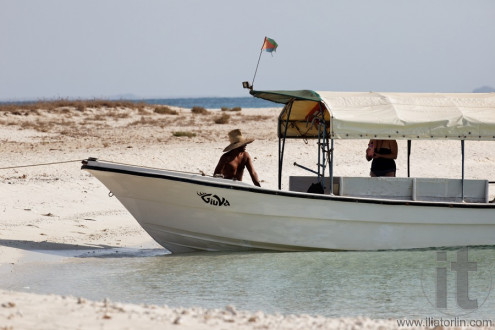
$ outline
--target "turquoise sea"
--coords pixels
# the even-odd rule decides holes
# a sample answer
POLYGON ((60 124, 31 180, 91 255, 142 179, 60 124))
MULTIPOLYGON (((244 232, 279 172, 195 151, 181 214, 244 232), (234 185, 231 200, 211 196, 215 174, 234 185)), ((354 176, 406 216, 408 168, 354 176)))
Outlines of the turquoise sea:
MULTIPOLYGON (((182 107, 185 108, 191 108, 194 106, 200 106, 211 109, 219 109, 223 107, 234 108, 232 107, 251 108, 282 107, 282 105, 277 104, 257 98, 249 96, 245 97, 209 97, 187 98, 166 98, 144 99, 131 99, 133 100, 120 99, 117 101, 129 101, 139 103, 158 104, 182 107)), ((21 104, 37 102, 37 100, 32 101, 0 102, 0 104, 21 104)))
POLYGON ((205 97, 201 98, 177 98, 155 99, 145 99, 140 101, 151 104, 160 104, 183 107, 184 108, 191 108, 194 106, 200 106, 211 109, 218 109, 223 107, 234 108, 232 107, 251 108, 282 107, 281 105, 253 97, 205 97))
POLYGON ((469 265, 464 272, 468 279, 467 284, 459 283, 459 278, 464 276, 451 265, 460 262, 460 249, 359 252, 310 252, 286 253, 264 252, 240 253, 197 253, 172 256, 162 249, 104 249, 81 252, 79 256, 48 261, 43 258, 57 251, 39 251, 41 259, 15 267, 15 276, 1 276, 0 288, 39 293, 69 295, 96 300, 107 298, 113 301, 185 307, 223 308, 227 305, 232 305, 239 309, 271 313, 323 315, 330 317, 345 317, 366 316, 374 318, 427 318, 493 319, 495 307, 495 291, 493 287, 493 267, 495 263, 495 247, 473 247, 468 250, 469 265), (439 274, 444 274, 444 281, 439 281, 439 274))

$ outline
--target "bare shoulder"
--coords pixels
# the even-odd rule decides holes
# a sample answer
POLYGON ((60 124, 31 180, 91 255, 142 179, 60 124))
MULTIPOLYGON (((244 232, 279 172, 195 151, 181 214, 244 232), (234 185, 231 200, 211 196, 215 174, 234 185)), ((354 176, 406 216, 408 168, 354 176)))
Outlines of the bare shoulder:
POLYGON ((243 159, 247 160, 251 159, 251 158, 250 154, 246 151, 244 151, 243 154, 243 159))

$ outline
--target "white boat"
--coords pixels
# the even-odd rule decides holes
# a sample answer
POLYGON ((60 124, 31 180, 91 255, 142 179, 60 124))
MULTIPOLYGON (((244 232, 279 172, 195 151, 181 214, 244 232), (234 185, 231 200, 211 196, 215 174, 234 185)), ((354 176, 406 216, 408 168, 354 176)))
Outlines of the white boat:
POLYGON ((338 150, 333 151, 333 139, 403 139, 408 141, 426 139, 442 139, 459 140, 463 150, 464 140, 495 141, 495 94, 369 93, 319 92, 307 91, 251 91, 252 95, 285 104, 278 121, 279 149, 279 189, 268 189, 241 182, 205 176, 102 161, 92 158, 84 161, 82 168, 100 180, 119 200, 153 239, 173 253, 199 251, 237 251, 258 249, 281 251, 410 249, 417 248, 495 245, 495 204, 489 202, 489 180, 457 179, 333 177, 333 157, 338 155, 338 150), (281 190, 283 154, 286 138, 318 138, 320 148, 318 166, 311 177, 289 177, 289 191, 281 190), (316 182, 325 193, 308 193, 308 188, 316 182))

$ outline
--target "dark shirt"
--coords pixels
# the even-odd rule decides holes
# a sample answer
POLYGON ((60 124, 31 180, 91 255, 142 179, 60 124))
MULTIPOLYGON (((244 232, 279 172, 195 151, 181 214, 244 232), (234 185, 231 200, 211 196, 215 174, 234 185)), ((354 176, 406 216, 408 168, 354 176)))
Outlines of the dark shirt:
MULTIPOLYGON (((396 165, 394 160, 393 159, 383 158, 374 158, 371 165, 371 171, 387 171, 389 172, 396 171, 396 165)), ((379 154, 390 154, 392 153, 391 149, 385 148, 381 148, 375 151, 375 152, 379 154)))

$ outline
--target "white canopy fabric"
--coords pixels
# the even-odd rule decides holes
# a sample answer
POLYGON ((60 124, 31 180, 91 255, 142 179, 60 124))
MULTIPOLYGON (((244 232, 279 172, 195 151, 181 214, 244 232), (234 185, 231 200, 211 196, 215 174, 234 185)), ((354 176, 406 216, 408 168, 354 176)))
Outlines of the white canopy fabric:
POLYGON ((360 139, 364 138, 383 139, 442 139, 465 140, 495 140, 495 93, 389 93, 367 92, 317 92, 330 113, 330 133, 333 138, 342 139, 360 139))

